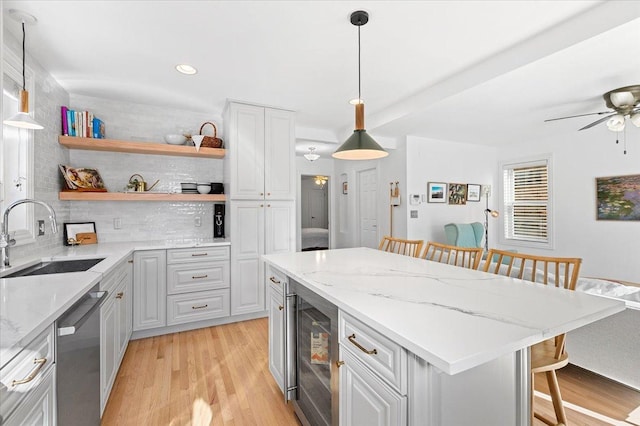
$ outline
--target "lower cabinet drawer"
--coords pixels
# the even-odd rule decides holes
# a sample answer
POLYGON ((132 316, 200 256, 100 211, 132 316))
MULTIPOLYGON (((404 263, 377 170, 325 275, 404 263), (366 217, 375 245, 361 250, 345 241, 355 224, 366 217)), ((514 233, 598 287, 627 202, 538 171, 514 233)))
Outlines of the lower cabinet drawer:
POLYGON ((173 294, 228 288, 230 285, 230 262, 226 260, 224 261, 209 262, 198 264, 173 264, 167 265, 167 294, 173 294))
POLYGON ((20 405, 10 417, 4 422, 0 421, 5 426, 22 426, 27 425, 54 426, 56 423, 55 412, 56 414, 55 399, 55 368, 50 368, 43 378, 40 384, 30 393, 29 397, 22 401, 20 405))
POLYGON ((6 419, 17 406, 32 395, 39 386, 48 372, 53 368, 54 361, 54 347, 55 329, 53 324, 30 343, 4 367, 0 371, 0 418, 6 419))
POLYGON ((230 289, 222 289, 209 291, 167 296, 167 325, 173 325, 216 318, 228 316, 230 313, 230 289))

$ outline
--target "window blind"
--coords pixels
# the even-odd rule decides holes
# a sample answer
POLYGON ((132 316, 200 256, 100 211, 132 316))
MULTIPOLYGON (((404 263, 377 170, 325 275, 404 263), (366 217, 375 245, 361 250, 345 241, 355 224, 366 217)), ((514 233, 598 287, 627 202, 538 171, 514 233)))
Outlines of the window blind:
POLYGON ((505 238, 536 242, 549 242, 549 181, 548 164, 546 160, 542 162, 506 165, 503 166, 504 208, 505 212, 504 228, 505 238))

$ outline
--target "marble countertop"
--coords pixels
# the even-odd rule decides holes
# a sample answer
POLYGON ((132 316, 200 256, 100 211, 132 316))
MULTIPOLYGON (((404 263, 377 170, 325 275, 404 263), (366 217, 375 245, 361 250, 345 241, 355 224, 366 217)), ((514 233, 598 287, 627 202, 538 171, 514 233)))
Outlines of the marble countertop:
POLYGON ((66 247, 46 257, 22 259, 10 268, 0 269, 0 273, 4 275, 42 261, 104 257, 105 259, 85 272, 66 273, 10 278, 0 278, 0 368, 8 362, 28 343, 50 325, 108 273, 121 261, 135 251, 145 250, 221 246, 230 245, 229 240, 219 239, 192 241, 154 241, 107 243, 70 247, 66 247))
POLYGON ((623 302, 477 271, 365 248, 355 248, 270 255, 264 256, 264 260, 334 304, 341 310, 354 316, 447 374, 455 374, 482 364, 498 357, 527 347, 546 339, 582 326, 626 309, 623 302))

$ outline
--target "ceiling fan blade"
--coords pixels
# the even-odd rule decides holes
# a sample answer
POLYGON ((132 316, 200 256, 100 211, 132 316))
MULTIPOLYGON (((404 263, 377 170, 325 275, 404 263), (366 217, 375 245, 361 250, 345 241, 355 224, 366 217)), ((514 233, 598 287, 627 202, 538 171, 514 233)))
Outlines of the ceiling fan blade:
POLYGON ((579 131, 591 128, 592 127, 605 121, 617 114, 611 114, 611 115, 603 117, 589 124, 584 127, 582 127, 579 131))
POLYGON ((571 116, 556 118, 544 120, 544 122, 548 122, 553 121, 566 119, 594 115, 611 114, 611 111, 607 111, 605 112, 600 112, 583 114, 571 116))

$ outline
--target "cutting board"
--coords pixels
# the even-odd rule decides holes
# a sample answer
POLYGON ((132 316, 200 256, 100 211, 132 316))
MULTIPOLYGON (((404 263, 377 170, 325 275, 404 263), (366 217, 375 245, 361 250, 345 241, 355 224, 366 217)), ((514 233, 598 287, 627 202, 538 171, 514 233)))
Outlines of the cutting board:
POLYGON ((76 241, 78 241, 80 245, 95 244, 97 244, 97 234, 95 233, 77 233, 76 236, 76 241))

